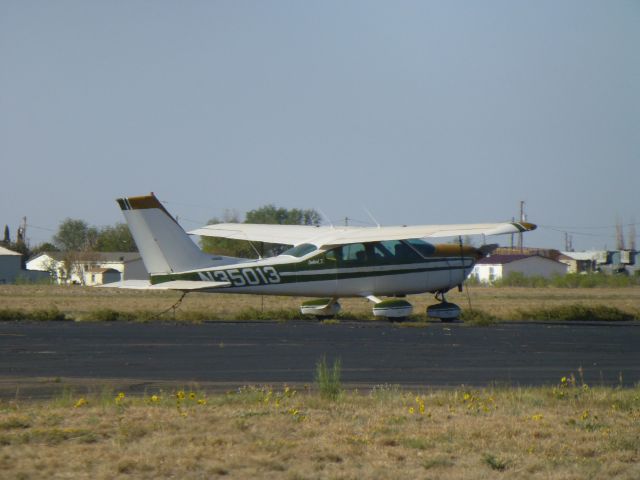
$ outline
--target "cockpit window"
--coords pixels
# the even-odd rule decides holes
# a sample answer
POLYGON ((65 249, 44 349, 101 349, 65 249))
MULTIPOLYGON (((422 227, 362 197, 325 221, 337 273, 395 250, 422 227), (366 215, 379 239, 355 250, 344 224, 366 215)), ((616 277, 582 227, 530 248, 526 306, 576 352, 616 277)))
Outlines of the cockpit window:
POLYGON ((304 256, 318 249, 314 244, 300 244, 285 251, 280 255, 286 255, 293 256, 299 258, 304 256))
POLYGON ((409 244, 423 256, 428 257, 433 255, 435 251, 435 247, 431 244, 420 239, 409 239, 405 241, 409 244))

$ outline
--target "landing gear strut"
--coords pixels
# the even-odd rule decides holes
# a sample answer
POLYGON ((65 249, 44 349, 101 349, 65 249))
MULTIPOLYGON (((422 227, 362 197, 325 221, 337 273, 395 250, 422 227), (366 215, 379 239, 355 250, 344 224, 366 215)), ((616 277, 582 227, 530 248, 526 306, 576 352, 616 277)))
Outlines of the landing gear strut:
POLYGON ((432 318, 439 319, 443 322, 450 322, 459 318, 461 311, 460 307, 453 303, 447 302, 444 291, 437 291, 434 297, 441 303, 427 307, 427 317, 432 318))

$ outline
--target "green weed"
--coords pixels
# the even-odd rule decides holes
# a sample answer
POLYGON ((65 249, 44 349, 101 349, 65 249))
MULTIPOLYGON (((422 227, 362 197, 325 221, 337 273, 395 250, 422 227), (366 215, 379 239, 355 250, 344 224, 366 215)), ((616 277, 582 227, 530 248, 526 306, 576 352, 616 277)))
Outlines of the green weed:
POLYGON ((322 397, 334 401, 339 397, 342 392, 341 377, 341 363, 340 359, 335 359, 331 370, 327 365, 324 355, 316 364, 316 372, 315 381, 322 397))

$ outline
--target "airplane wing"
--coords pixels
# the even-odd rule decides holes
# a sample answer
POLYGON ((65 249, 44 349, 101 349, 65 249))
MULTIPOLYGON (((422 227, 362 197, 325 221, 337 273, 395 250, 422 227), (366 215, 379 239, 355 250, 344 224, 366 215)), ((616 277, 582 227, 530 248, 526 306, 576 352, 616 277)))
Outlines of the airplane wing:
POLYGON ((178 280, 165 282, 153 285, 147 280, 126 280, 121 282, 117 282, 101 285, 99 287, 108 288, 135 289, 142 290, 167 290, 190 291, 208 290, 211 289, 231 286, 231 283, 227 282, 178 280))
POLYGON ((536 225, 528 223, 507 222, 503 223, 469 224, 405 226, 393 227, 368 227, 359 231, 349 231, 337 232, 315 239, 310 242, 322 247, 352 243, 408 239, 413 238, 431 238, 476 235, 495 235, 517 233, 536 229, 536 225))
POLYGON ((324 226, 256 224, 221 223, 219 224, 207 225, 189 232, 190 235, 195 235, 261 242, 291 245, 295 245, 307 242, 309 239, 317 237, 332 230, 332 227, 324 226))
POLYGON ((414 238, 429 238, 474 235, 492 235, 518 233, 535 229, 536 225, 524 222, 506 222, 500 223, 437 225, 366 227, 341 227, 319 226, 240 224, 223 224, 209 225, 189 232, 190 234, 215 237, 293 245, 304 243, 311 243, 321 247, 353 243, 407 239, 414 238))

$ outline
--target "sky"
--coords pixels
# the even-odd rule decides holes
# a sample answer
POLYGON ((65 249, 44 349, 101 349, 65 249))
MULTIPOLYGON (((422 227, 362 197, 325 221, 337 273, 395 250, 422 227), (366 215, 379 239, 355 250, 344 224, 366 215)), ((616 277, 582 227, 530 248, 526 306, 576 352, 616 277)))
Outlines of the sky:
POLYGON ((0 0, 0 223, 14 231, 26 215, 31 246, 49 240, 64 218, 82 219, 96 227, 123 221, 115 198, 155 192, 186 229, 193 229, 231 209, 240 213, 269 204, 287 208, 316 208, 334 223, 366 224, 372 215, 382 225, 462 223, 508 221, 519 215, 519 203, 524 200, 528 220, 540 226, 525 236, 525 245, 565 249, 564 232, 571 232, 575 249, 615 248, 615 224, 640 223, 640 1, 456 1, 274 1, 0 0))

